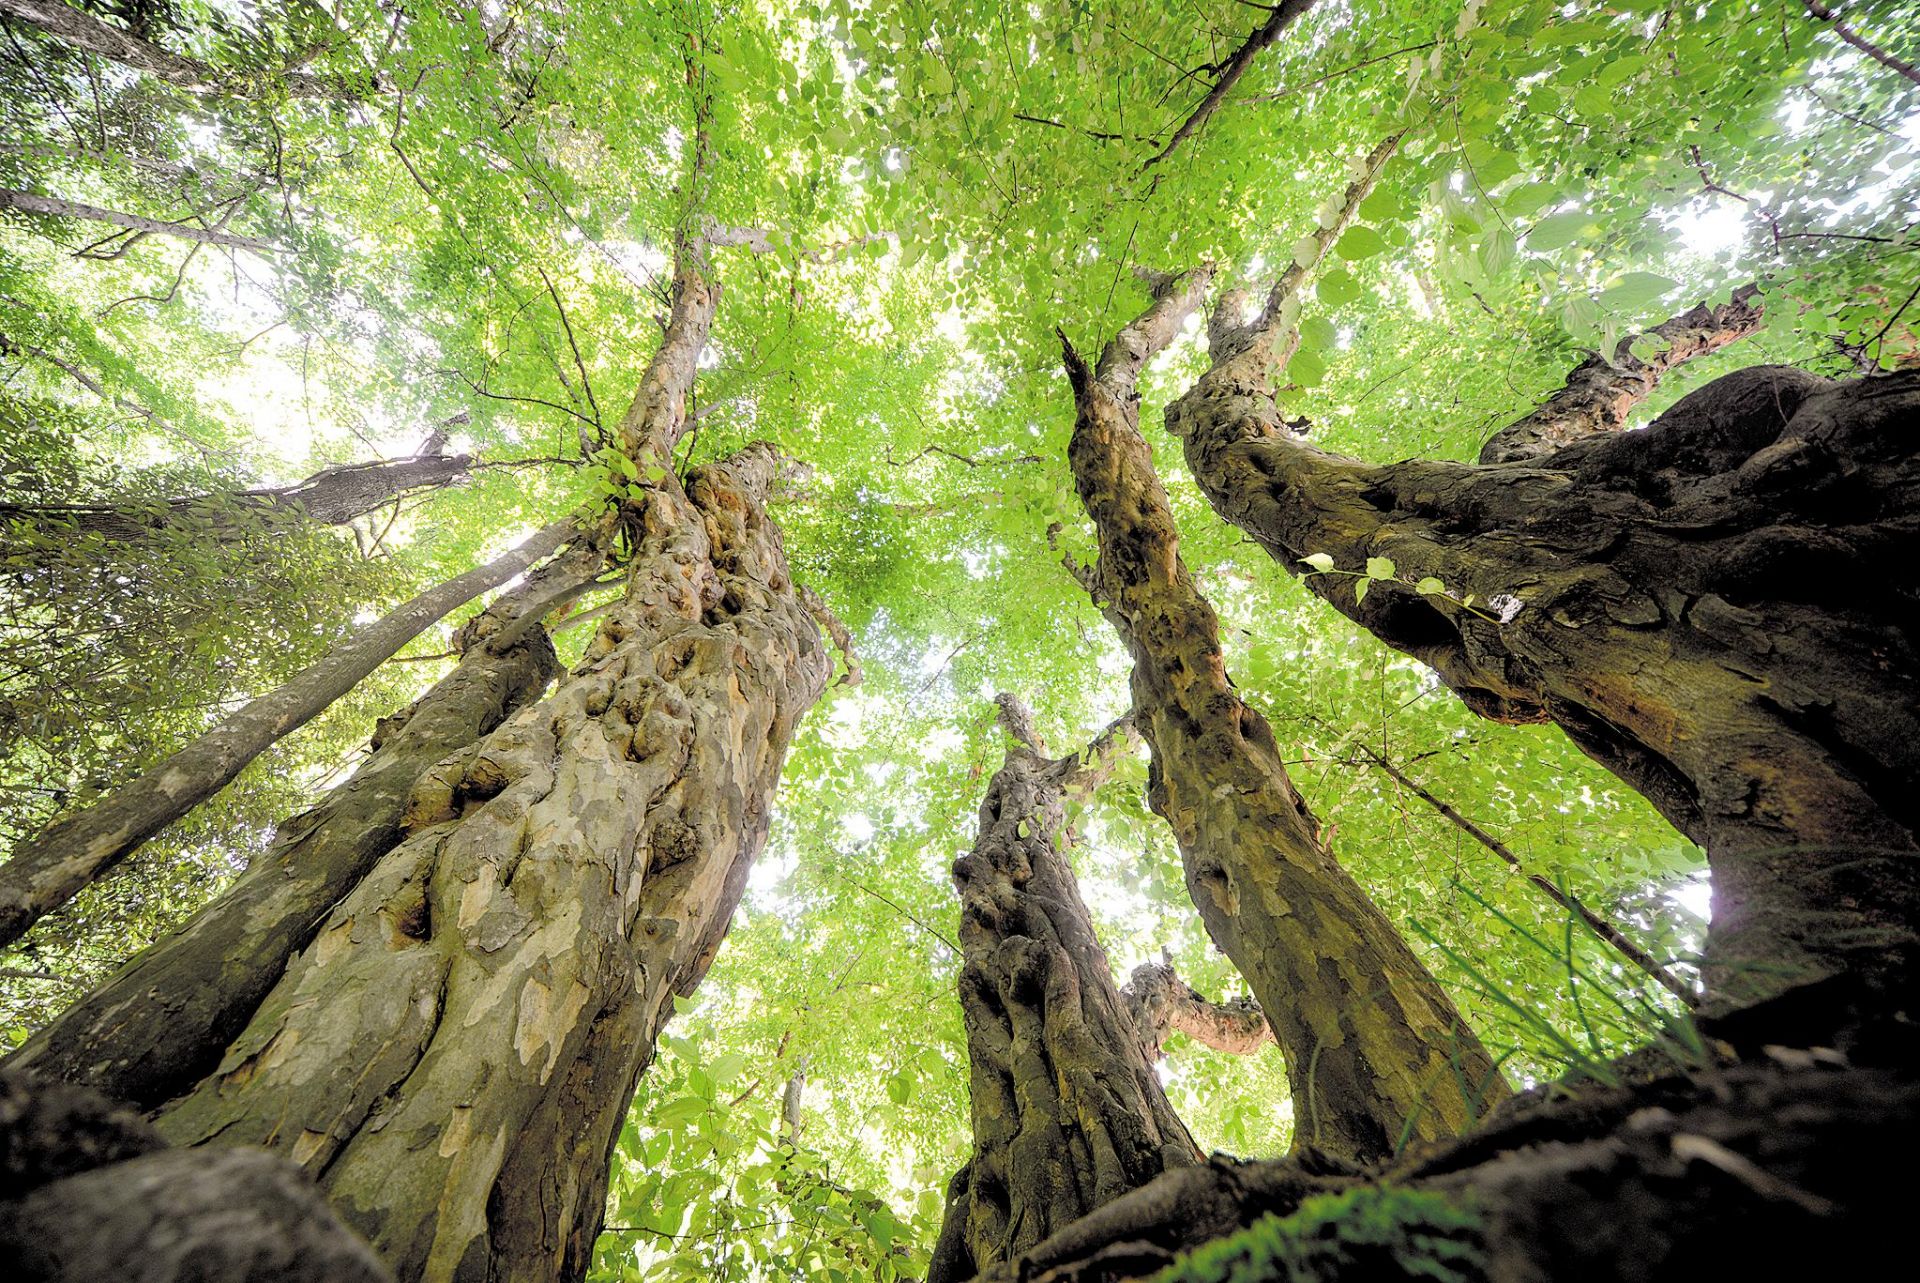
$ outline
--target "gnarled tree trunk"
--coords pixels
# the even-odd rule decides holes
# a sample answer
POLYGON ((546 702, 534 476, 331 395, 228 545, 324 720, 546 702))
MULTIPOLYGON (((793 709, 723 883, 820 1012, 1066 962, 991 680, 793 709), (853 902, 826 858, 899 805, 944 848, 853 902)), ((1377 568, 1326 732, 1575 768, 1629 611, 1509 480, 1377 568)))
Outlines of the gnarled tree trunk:
POLYGON ((1050 760, 1026 710, 1010 695, 1000 696, 1003 720, 1014 739, 981 804, 979 836, 952 871, 962 900, 960 994, 968 1044, 974 1149, 950 1187, 945 1222, 933 1255, 928 1283, 964 1283, 1167 1170, 1199 1161, 1199 1151, 1169 1103, 1109 969, 1068 861, 1064 793, 1092 786, 1120 734, 1113 730, 1088 754, 1050 760))
POLYGON ((156 1107, 209 1073, 282 974, 289 958, 305 948, 328 913, 401 838, 407 802, 423 772, 482 737, 540 695, 559 669, 540 619, 556 598, 596 575, 604 559, 597 541, 585 536, 504 594, 462 630, 466 645, 455 669, 401 714, 380 722, 369 759, 314 807, 280 825, 273 844, 220 896, 174 933, 156 942, 13 1053, 6 1064, 95 1089, 145 1109, 156 1107))
POLYGON ((783 462, 763 444, 696 471, 684 487, 663 463, 687 424, 686 403, 716 302, 692 244, 682 249, 669 328, 622 426, 621 444, 652 484, 634 487, 622 512, 631 551, 627 589, 574 670, 549 694, 419 777, 405 805, 404 834, 328 914, 209 1074, 155 1113, 160 1132, 178 1144, 265 1144, 314 1172, 339 1214, 360 1229, 401 1279, 553 1280, 582 1277, 601 1221, 613 1139, 676 994, 690 993, 711 963, 768 829, 772 795, 796 721, 823 691, 829 666, 815 626, 789 577, 779 535, 762 506, 783 462))
POLYGON ((1214 941, 1246 976, 1286 1057, 1295 1111, 1296 1141, 1352 1159, 1390 1155, 1403 1141, 1455 1135, 1507 1090, 1495 1067, 1448 997, 1391 924, 1338 863, 1284 769, 1271 729, 1235 692, 1225 670, 1216 617, 1182 562, 1169 503, 1138 428, 1135 383, 1140 366, 1165 344, 1205 291, 1206 272, 1184 282, 1162 281, 1156 302, 1107 346, 1095 371, 1067 344, 1066 363, 1078 410, 1069 453, 1077 489, 1099 534, 1100 558, 1082 578, 1132 653, 1134 714, 1153 755, 1149 802, 1174 828, 1192 897, 1214 941))

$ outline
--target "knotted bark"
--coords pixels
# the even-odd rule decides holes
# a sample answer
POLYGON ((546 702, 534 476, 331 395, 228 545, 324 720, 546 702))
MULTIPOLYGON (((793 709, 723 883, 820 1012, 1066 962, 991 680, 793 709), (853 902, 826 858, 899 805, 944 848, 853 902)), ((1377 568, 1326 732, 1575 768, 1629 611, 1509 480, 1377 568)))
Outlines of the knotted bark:
POLYGON ((969 1056, 974 1155, 951 1184, 945 1222, 933 1255, 928 1283, 962 1283, 1169 1169, 1198 1162, 1197 1147, 1167 1100, 1090 921, 1067 856, 1064 794, 1087 786, 1092 767, 1078 754, 1049 760, 1023 706, 1002 694, 1003 720, 1014 738, 982 801, 977 842, 952 868, 962 905, 960 994, 969 1056))
POLYGON ((1182 980, 1170 965, 1148 963, 1135 968, 1122 993, 1151 1060, 1163 1057, 1165 1041, 1176 1031, 1218 1052, 1249 1056, 1276 1041, 1259 1003, 1246 996, 1214 1003, 1182 980))
POLYGON ((1067 344, 1064 355, 1078 410, 1069 455, 1078 490, 1099 534, 1100 560, 1083 578, 1132 654, 1134 712, 1153 754, 1149 802, 1174 828, 1191 894, 1214 941, 1246 976, 1287 1059, 1298 1143, 1356 1159, 1382 1158, 1405 1141, 1457 1134, 1507 1090, 1492 1062, 1443 990, 1320 839, 1319 826, 1288 778, 1270 728, 1236 693, 1226 673, 1216 617, 1182 562, 1170 507, 1138 427, 1134 382, 1141 365, 1168 340, 1205 291, 1206 272, 1178 284, 1164 282, 1154 305, 1107 346, 1095 371, 1067 344))
POLYGON ((407 802, 423 772, 471 744, 540 696, 559 668, 540 620, 556 599, 593 579, 605 557, 598 541, 583 536, 556 558, 530 574, 462 628, 467 642, 456 668, 401 714, 380 721, 368 761, 311 809, 280 824, 270 849, 255 858, 232 886, 174 933, 162 938, 35 1035, 5 1062, 151 1110, 207 1074, 329 912, 401 838, 407 802))
MULTIPOLYGON (((314 1172, 340 1214, 363 1231, 400 1279, 554 1280, 583 1277, 602 1216, 613 1140, 676 994, 690 993, 709 967, 768 830, 771 798, 796 721, 823 691, 829 664, 763 503, 784 465, 772 447, 757 444, 680 482, 669 470, 629 493, 622 515, 630 555, 627 591, 573 671, 549 695, 422 775, 408 797, 402 839, 331 911, 209 1075, 155 1114, 161 1132, 179 1144, 267 1144, 314 1172)), ((623 427, 622 443, 640 464, 658 465, 686 425, 686 401, 716 295, 683 251, 670 326, 623 427)))

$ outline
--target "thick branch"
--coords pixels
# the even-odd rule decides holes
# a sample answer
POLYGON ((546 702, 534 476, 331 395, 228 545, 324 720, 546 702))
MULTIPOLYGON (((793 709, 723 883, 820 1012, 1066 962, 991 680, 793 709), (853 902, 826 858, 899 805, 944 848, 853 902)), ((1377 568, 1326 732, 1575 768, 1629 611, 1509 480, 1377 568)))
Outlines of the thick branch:
MULTIPOLYGON (((0 15, 17 19, 84 52, 95 54, 188 91, 199 93, 243 91, 249 75, 224 73, 200 61, 180 55, 103 22, 59 0, 0 0, 0 15)), ((266 73, 292 97, 357 99, 378 86, 374 77, 357 87, 340 78, 296 70, 280 74, 266 73)))
POLYGON ((1276 1039, 1257 1001, 1246 996, 1215 1004, 1183 981, 1170 965, 1149 963, 1136 967, 1122 992, 1151 1059, 1160 1059, 1168 1036, 1178 1031, 1217 1051, 1235 1055, 1251 1055, 1276 1039))
POLYGON ((1804 0, 1805 6, 1812 16, 1829 24, 1838 37, 1870 58, 1920 85, 1920 69, 1860 36, 1821 0, 1804 0))
POLYGON ((1482 449, 1478 462, 1485 464, 1520 462, 1541 457, 1584 436, 1622 429, 1631 411, 1648 397, 1666 372, 1696 357, 1716 351, 1759 330, 1763 318, 1757 285, 1735 290, 1730 302, 1716 306, 1698 305, 1647 331, 1665 346, 1643 359, 1631 351, 1639 334, 1620 340, 1611 361, 1600 355, 1591 356, 1570 372, 1566 384, 1535 410, 1495 434, 1482 449))
POLYGON ((0 208, 10 208, 33 214, 75 218, 106 223, 148 233, 170 236, 197 242, 250 250, 261 253, 273 253, 276 247, 269 242, 216 229, 166 221, 0 187, 0 208))

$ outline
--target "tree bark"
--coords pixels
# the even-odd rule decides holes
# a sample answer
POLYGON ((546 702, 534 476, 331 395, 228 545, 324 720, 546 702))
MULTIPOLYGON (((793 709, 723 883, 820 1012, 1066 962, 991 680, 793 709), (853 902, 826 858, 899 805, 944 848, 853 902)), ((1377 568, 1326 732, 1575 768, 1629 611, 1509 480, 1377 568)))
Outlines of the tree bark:
POLYGON ((226 518, 225 504, 272 513, 296 514, 324 525, 342 525, 374 512, 410 492, 449 485, 467 476, 472 456, 425 454, 408 458, 329 467, 291 486, 176 498, 144 504, 0 504, 0 518, 19 517, 40 521, 55 521, 82 532, 127 542, 184 518, 207 517, 217 524, 226 518))
POLYGON ((1623 428, 1631 411, 1651 394, 1664 374, 1683 363, 1726 346, 1757 331, 1763 319, 1756 286, 1736 290, 1728 303, 1711 307, 1703 303, 1645 332, 1659 340, 1659 349, 1642 359, 1631 351, 1638 334, 1620 341, 1611 360, 1597 354, 1586 359, 1569 374, 1565 384, 1537 409, 1496 433, 1483 447, 1478 460, 1484 464, 1521 462, 1541 457, 1582 438, 1623 428))
POLYGON ((1049 760, 1027 712, 1011 695, 1000 696, 1003 719, 1013 739, 983 798, 977 842, 952 868, 962 905, 960 993, 970 1065, 973 1154, 949 1188, 946 1218, 930 1266, 929 1283, 963 1283, 1170 1168, 1199 1162, 1200 1153, 1166 1098, 1095 933, 1068 860, 1064 796, 1095 779, 1116 735, 1086 763, 1079 754, 1049 760))
POLYGON ((1181 979, 1170 965, 1149 963, 1136 967, 1121 993, 1152 1061, 1164 1056, 1164 1043, 1176 1031, 1218 1052, 1250 1056, 1276 1040, 1259 1004, 1247 996, 1216 1003, 1209 1000, 1181 979))
POLYGON ((1201 381, 1197 410, 1183 421, 1189 462, 1216 509, 1294 573, 1315 553, 1348 570, 1387 557, 1399 576, 1356 601, 1350 577, 1314 576, 1308 586, 1382 640, 1430 664, 1476 713, 1504 722, 1557 722, 1579 747, 1639 791, 1708 853, 1715 891, 1705 970, 1706 1010, 1719 1013, 1859 966, 1895 978, 1913 965, 1920 908, 1920 814, 1911 785, 1920 772, 1920 717, 1912 698, 1920 662, 1914 641, 1920 580, 1908 550, 1920 525, 1920 466, 1908 431, 1920 411, 1920 375, 1901 373, 1836 384, 1788 368, 1757 367, 1693 392, 1643 433, 1588 438, 1530 465, 1482 466, 1414 461, 1378 468, 1330 455, 1284 435, 1257 370, 1201 381), (1436 577, 1448 595, 1418 593, 1411 583, 1436 577))
MULTIPOLYGON (((1368 192, 1390 149, 1384 143, 1345 194, 1341 216, 1285 274, 1254 324, 1215 330, 1211 367, 1166 413, 1195 478, 1217 512, 1296 575, 1322 554, 1340 574, 1313 574, 1307 586, 1385 642, 1428 663, 1476 713, 1506 722, 1552 721, 1707 851, 1715 885, 1702 1010, 1715 1015, 1860 966, 1899 984, 1920 945, 1920 815, 1911 782, 1920 775, 1920 715, 1911 695, 1919 670, 1920 575, 1909 551, 1920 523, 1920 469, 1909 431, 1920 405, 1920 376, 1909 372, 1835 384, 1795 370, 1760 366, 1697 389, 1644 432, 1617 434, 1620 401, 1646 380, 1568 393, 1569 416, 1550 406, 1494 440, 1502 458, 1568 435, 1579 439, 1524 463, 1486 466, 1416 460, 1378 468, 1323 452, 1293 437, 1274 403, 1270 373, 1297 348, 1298 289, 1368 192), (1395 574, 1383 582, 1366 574, 1385 562, 1395 574)), ((1712 346, 1731 329, 1719 312, 1701 323, 1677 317, 1675 351, 1712 346)))
POLYGON ((578 531, 573 520, 545 527, 496 560, 428 590, 358 632, 281 686, 254 699, 212 729, 88 809, 55 823, 40 837, 16 849, 0 870, 0 946, 17 940, 38 920, 137 849, 145 840, 229 783, 246 765, 282 737, 317 716, 432 623, 479 594, 522 573, 578 531))
MULTIPOLYGON (((211 1075, 156 1114, 159 1130, 182 1144, 269 1144, 315 1173, 338 1211, 365 1234, 402 1280, 551 1280, 583 1277, 602 1216, 613 1140, 675 996, 690 993, 709 967, 768 829, 771 798, 796 721, 823 691, 829 667, 818 633, 789 578, 783 548, 762 504, 783 465, 763 443, 694 473, 684 490, 672 471, 631 493, 624 518, 633 550, 624 605, 606 617, 582 661, 550 695, 424 776, 409 804, 406 836, 329 915, 211 1075)), ((624 426, 623 442, 643 462, 663 458, 686 424, 685 406, 716 298, 683 249, 672 320, 624 426)))
POLYGON ((316 806, 280 825, 272 845, 219 897, 173 934, 158 941, 10 1055, 5 1065, 89 1088, 150 1110, 208 1074, 327 914, 403 836, 407 805, 428 769, 473 743, 540 696, 559 668, 544 630, 517 627, 527 617, 537 622, 566 587, 591 581, 605 559, 596 541, 583 537, 496 600, 462 632, 466 646, 455 669, 410 707, 378 724, 370 759, 316 806))
MULTIPOLYGON (((61 0, 0 0, 0 15, 18 20, 85 52, 92 53, 185 90, 198 93, 230 92, 245 88, 249 73, 224 73, 200 61, 180 55, 103 22, 61 0)), ((363 98, 379 86, 376 76, 368 75, 363 82, 297 70, 283 73, 268 73, 267 78, 293 98, 363 98)))
POLYGON ((1404 1141, 1455 1135, 1507 1090, 1497 1070, 1444 991, 1320 839, 1319 826, 1288 778, 1269 726, 1236 695, 1225 670, 1216 617, 1182 562, 1170 507, 1138 427, 1137 373, 1196 305, 1209 279, 1202 271, 1181 285, 1165 281, 1153 306, 1107 346, 1095 371, 1066 343, 1065 359, 1078 410, 1069 452, 1076 487, 1099 534, 1100 558, 1084 579, 1132 654, 1134 714, 1153 755, 1149 802, 1174 828, 1191 894, 1214 941, 1246 976, 1286 1057, 1296 1116, 1296 1143, 1363 1160, 1392 1154, 1404 1141))
POLYGON ((101 222, 150 234, 165 235, 202 243, 249 250, 264 254, 274 252, 276 247, 270 242, 192 223, 167 221, 105 208, 0 187, 0 209, 14 209, 25 213, 101 222))

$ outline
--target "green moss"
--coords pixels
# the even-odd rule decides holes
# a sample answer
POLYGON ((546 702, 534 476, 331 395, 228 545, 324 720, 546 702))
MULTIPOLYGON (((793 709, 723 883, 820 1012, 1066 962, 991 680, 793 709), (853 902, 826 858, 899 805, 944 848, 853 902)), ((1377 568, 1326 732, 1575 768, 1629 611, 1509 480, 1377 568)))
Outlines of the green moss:
POLYGON ((1471 1206, 1439 1194, 1388 1187, 1368 1187, 1309 1199, 1290 1216, 1267 1215, 1238 1233, 1200 1247, 1160 1273, 1153 1283, 1329 1283, 1333 1280, 1427 1279, 1448 1283, 1468 1283, 1483 1276, 1485 1259, 1480 1244, 1481 1217, 1471 1206))

